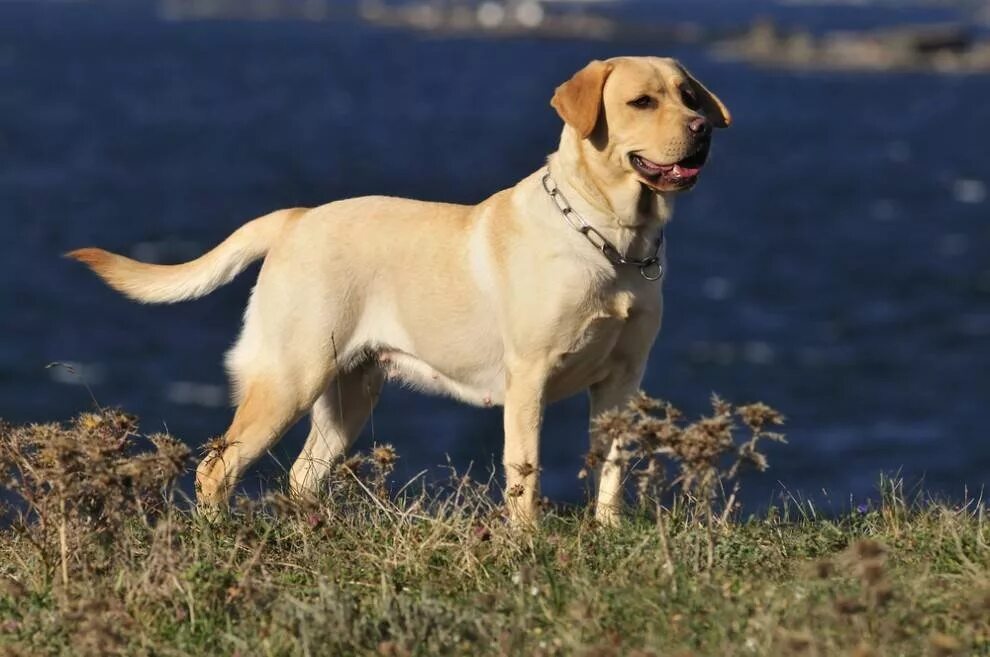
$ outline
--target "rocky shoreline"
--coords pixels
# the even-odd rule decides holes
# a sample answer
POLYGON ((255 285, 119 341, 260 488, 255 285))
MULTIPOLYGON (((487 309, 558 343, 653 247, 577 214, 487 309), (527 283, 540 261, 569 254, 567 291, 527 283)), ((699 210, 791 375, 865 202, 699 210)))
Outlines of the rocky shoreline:
POLYGON ((741 35, 716 42, 712 48, 716 55, 766 67, 804 70, 927 72, 957 74, 990 72, 990 40, 977 38, 964 26, 953 24, 906 26, 864 31, 835 31, 816 36, 805 30, 783 30, 767 18, 753 23, 750 29, 741 35))

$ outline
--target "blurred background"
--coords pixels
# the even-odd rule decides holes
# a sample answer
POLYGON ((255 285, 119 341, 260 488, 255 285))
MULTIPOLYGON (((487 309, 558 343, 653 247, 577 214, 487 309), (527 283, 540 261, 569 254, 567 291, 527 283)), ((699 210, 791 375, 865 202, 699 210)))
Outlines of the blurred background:
MULTIPOLYGON (((183 305, 138 307, 59 254, 93 244, 148 261, 175 262, 195 258, 247 220, 274 209, 377 193, 472 204, 528 175, 556 147, 561 124, 548 104, 553 88, 594 57, 657 54, 677 56, 729 105, 736 124, 716 136, 714 156, 697 189, 681 199, 670 231, 665 326, 651 358, 644 389, 693 413, 705 411, 712 391, 736 402, 763 400, 787 414, 790 444, 770 450, 771 471, 745 483, 746 502, 753 507, 798 494, 836 512, 874 497, 879 473, 898 473, 932 493, 960 499, 990 483, 990 223, 988 2, 827 2, 615 0, 611 2, 409 2, 304 0, 6 1, 0 7, 0 415, 13 422, 62 420, 94 404, 117 405, 141 416, 144 432, 167 430, 196 446, 224 430, 231 415, 221 357, 235 338, 256 268, 207 298, 183 305)), ((500 410, 481 410, 391 387, 358 446, 390 441, 400 449, 400 479, 447 462, 482 477, 502 458, 500 410)), ((550 408, 543 439, 544 493, 560 501, 579 501, 584 487, 576 477, 587 445, 587 401, 576 398, 550 408)), ((288 468, 306 431, 300 425, 246 486, 288 468)))

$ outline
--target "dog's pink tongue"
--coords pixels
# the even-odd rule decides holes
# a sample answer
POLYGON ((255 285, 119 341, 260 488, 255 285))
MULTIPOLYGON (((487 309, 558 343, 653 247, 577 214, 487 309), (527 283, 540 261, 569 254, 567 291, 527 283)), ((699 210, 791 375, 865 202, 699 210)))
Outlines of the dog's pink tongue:
POLYGON ((686 167, 679 164, 675 164, 672 169, 672 173, 677 177, 684 178, 688 178, 696 176, 700 171, 702 167, 686 167))

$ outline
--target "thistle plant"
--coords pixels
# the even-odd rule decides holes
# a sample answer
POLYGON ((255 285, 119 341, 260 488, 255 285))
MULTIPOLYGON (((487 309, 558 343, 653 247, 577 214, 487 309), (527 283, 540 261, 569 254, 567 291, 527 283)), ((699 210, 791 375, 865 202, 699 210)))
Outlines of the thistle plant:
MULTIPOLYGON (((607 412, 595 419, 592 430, 596 435, 595 445, 607 445, 617 443, 620 447, 620 458, 634 482, 640 506, 655 506, 658 524, 663 528, 663 510, 661 501, 672 495, 688 510, 692 520, 701 521, 708 529, 708 564, 714 560, 713 524, 725 524, 735 508, 740 485, 739 476, 745 466, 750 466, 761 472, 768 468, 768 460, 759 449, 761 441, 786 442, 784 435, 771 429, 784 423, 783 415, 763 403, 734 406, 717 396, 711 397, 712 413, 693 422, 687 421, 683 413, 671 404, 640 393, 625 409, 607 412), (748 436, 740 440, 737 436, 741 424, 748 432, 748 436), (722 505, 718 514, 717 504, 721 499, 722 505)), ((605 459, 606 455, 601 451, 588 454, 582 476, 605 459)))

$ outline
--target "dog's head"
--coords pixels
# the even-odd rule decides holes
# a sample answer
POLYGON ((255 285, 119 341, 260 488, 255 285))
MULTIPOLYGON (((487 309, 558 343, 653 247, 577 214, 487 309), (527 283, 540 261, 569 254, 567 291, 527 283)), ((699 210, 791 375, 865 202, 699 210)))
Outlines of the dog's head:
POLYGON ((729 111, 719 99, 673 59, 647 57, 625 58, 593 61, 557 89, 550 104, 582 140, 587 140, 611 169, 629 176, 659 192, 673 192, 688 189, 695 184, 709 154, 713 128, 726 128, 732 120, 729 111))

